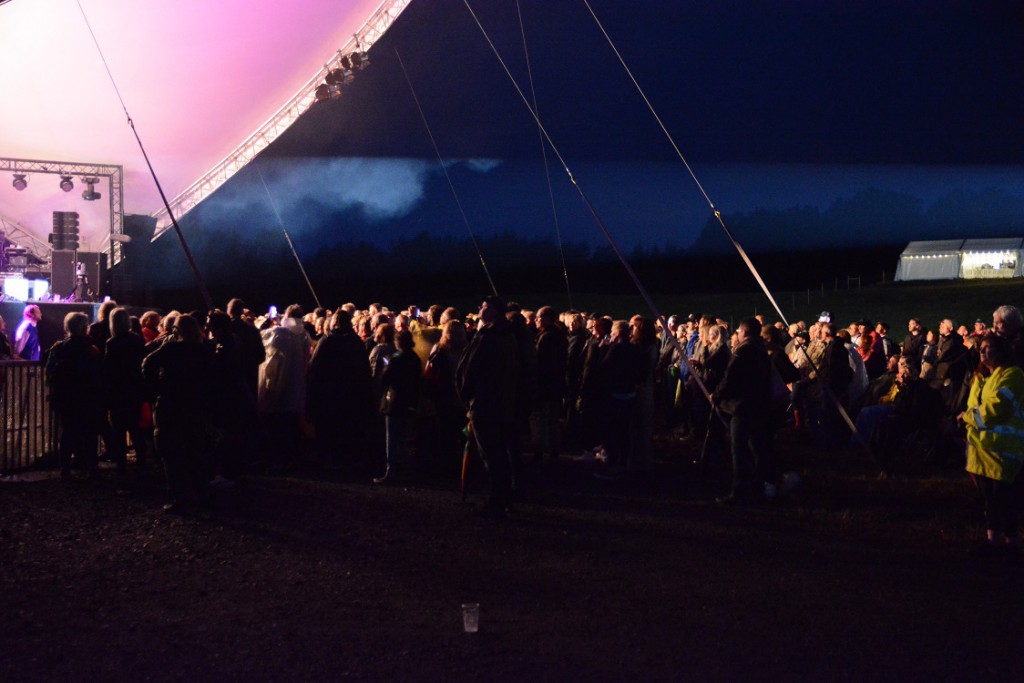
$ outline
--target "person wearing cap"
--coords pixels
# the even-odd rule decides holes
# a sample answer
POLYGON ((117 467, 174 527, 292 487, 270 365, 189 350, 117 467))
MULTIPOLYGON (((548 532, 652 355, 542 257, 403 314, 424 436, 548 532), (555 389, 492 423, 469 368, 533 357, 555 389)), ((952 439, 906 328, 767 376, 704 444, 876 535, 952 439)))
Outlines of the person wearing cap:
POLYGON ((989 332, 986 325, 985 321, 981 319, 977 319, 974 323, 974 330, 970 334, 970 336, 980 338, 986 336, 989 332))

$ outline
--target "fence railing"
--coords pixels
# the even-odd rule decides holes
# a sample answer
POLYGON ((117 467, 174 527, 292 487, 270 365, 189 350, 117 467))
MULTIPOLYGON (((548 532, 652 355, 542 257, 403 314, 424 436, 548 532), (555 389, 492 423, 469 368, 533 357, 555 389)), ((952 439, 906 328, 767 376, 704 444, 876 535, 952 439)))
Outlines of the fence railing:
POLYGON ((56 452, 58 440, 57 421, 48 400, 44 369, 39 362, 27 361, 0 361, 0 474, 27 469, 36 465, 47 456, 51 456, 56 452))

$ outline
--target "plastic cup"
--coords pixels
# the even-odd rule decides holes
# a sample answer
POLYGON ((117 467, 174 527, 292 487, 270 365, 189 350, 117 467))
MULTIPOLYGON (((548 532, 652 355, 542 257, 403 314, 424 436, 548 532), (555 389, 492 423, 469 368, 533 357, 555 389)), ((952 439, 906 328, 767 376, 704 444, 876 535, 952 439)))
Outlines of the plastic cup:
POLYGON ((479 629, 479 625, 480 607, 479 603, 465 603, 461 605, 462 609, 464 631, 467 633, 476 633, 479 629))

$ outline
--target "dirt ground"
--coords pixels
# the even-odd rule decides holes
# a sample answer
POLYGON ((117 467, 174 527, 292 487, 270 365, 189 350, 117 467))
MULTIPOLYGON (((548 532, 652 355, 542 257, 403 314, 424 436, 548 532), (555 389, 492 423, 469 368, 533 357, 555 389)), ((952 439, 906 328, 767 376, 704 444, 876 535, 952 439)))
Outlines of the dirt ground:
POLYGON ((592 466, 566 459, 532 472, 530 496, 506 521, 472 517, 483 483, 465 504, 457 492, 456 473, 411 486, 372 486, 364 472, 326 476, 311 470, 286 477, 242 477, 234 488, 217 491, 210 508, 185 517, 164 514, 158 476, 141 468, 121 477, 108 469, 97 479, 39 477, 0 485, 0 681, 369 681, 857 680, 1019 680, 1024 668, 1021 643, 1023 567, 966 556, 965 547, 980 531, 980 506, 964 476, 955 470, 876 481, 874 469, 855 454, 791 450, 804 482, 791 496, 770 504, 724 508, 715 504, 722 476, 701 477, 687 464, 690 452, 675 446, 663 452, 654 476, 643 482, 609 482, 592 477, 592 466), (481 632, 464 634, 460 604, 480 602, 481 632))

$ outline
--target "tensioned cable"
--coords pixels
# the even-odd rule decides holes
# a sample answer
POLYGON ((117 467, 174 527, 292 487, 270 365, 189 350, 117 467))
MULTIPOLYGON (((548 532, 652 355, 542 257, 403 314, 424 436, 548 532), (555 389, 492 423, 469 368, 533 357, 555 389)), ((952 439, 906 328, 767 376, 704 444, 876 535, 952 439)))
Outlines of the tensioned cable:
MULTIPOLYGON (((471 6, 468 0, 463 0, 464 3, 507 76, 540 130, 555 156, 559 161, 606 240, 636 287, 652 313, 664 330, 668 330, 667 321, 659 311, 646 289, 627 260, 585 191, 568 166, 566 161, 546 130, 539 118, 531 107, 530 103, 471 6)), ((691 373, 705 397, 711 402, 711 395, 701 379, 696 373, 691 373)), ((670 342, 678 351, 682 347, 674 336, 669 335, 670 342)), ((723 423, 725 421, 721 414, 716 412, 723 423)))
POLYGON ((421 118, 438 160, 449 186, 450 190, 479 259, 487 279, 494 295, 499 295, 475 235, 471 227, 441 154, 401 56, 396 48, 395 53, 421 118))
POLYGON ((268 201, 277 219, 279 225, 285 237, 302 274, 318 308, 322 308, 322 305, 311 282, 289 234, 285 227, 281 216, 271 194, 260 169, 259 170, 258 162, 254 161, 253 164, 256 169, 268 199, 268 201))
POLYGON ((587 0, 582 0, 639 93, 705 199, 726 235, 743 260, 782 320, 788 326, 788 322, 772 294, 748 255, 726 225, 719 210, 715 206, 711 199, 677 145, 617 48, 587 0))
MULTIPOLYGON (((726 225, 720 211, 715 206, 660 117, 592 8, 588 0, 582 0, 614 53, 676 153, 707 202, 717 220, 728 238, 741 257, 784 323, 788 328, 789 322, 752 261, 726 225)), ((827 385, 821 381, 823 389, 859 443, 867 450, 867 446, 852 420, 839 400, 827 385)), ((815 365, 802 345, 801 350, 812 367, 815 365)), ((820 372, 815 374, 820 378, 820 372)))
MULTIPOLYGON (((542 133, 538 128, 538 133, 543 163, 551 205, 553 219, 562 265, 564 279, 566 287, 569 308, 573 310, 572 297, 558 215, 553 190, 548 160, 546 144, 542 133)), ((539 110, 532 72, 530 57, 525 34, 525 30, 519 0, 516 0, 516 4, 529 82, 534 115, 539 119, 539 110)))
POLYGON ((181 229, 170 207, 169 203, 138 133, 107 62, 82 5, 80 0, 76 0, 86 25, 127 119, 128 124, 132 131, 175 230, 195 279, 200 293, 208 310, 213 310, 213 302, 200 273, 181 229))

